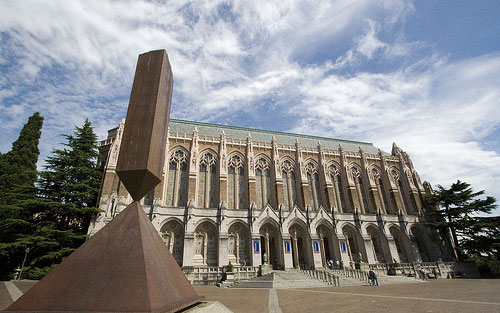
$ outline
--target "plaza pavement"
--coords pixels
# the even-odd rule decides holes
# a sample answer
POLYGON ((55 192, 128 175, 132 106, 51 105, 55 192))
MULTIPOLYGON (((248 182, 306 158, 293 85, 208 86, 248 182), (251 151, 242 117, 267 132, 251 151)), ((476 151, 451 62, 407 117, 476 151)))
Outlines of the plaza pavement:
MULTIPOLYGON (((439 280, 416 284, 398 284, 384 285, 377 287, 365 286, 286 289, 240 289, 220 288, 212 286, 195 286, 196 291, 210 301, 219 301, 234 312, 280 313, 311 312, 317 313, 326 312, 368 312, 372 313, 381 312, 385 313, 398 312, 465 312, 469 313, 492 312, 500 312, 500 280, 466 279, 455 279, 453 280, 439 280)), ((12 301, 12 297, 29 289, 37 281, 13 281, 12 283, 0 282, 0 310, 5 309, 12 301)))

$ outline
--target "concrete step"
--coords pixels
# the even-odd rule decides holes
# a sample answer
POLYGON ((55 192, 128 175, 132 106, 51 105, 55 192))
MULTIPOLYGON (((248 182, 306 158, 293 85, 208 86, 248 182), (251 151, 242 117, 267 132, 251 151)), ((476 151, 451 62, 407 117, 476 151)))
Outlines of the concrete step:
POLYGON ((425 281, 418 279, 414 277, 400 276, 396 276, 381 275, 377 276, 377 278, 380 284, 390 284, 411 283, 421 283, 425 281))
POLYGON ((232 288, 280 288, 284 289, 289 288, 299 288, 320 287, 329 286, 327 283, 311 278, 303 274, 299 271, 295 270, 289 270, 287 271, 275 271, 270 274, 258 277, 253 279, 237 282, 227 287, 232 288))

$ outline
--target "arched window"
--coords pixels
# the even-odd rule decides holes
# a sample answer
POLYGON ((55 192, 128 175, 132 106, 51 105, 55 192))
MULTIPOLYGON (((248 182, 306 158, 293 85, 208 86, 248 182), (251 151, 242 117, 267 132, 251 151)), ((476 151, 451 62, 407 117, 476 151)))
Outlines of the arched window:
POLYGON ((160 233, 162 238, 169 249, 170 252, 179 265, 182 266, 183 256, 184 231, 183 226, 179 222, 175 221, 171 221, 161 227, 160 233))
POLYGON ((270 173, 269 162, 264 158, 259 158, 255 164, 256 186, 256 200, 258 209, 262 209, 266 204, 270 203, 271 199, 271 186, 270 173))
POLYGON ((339 212, 344 212, 347 210, 345 198, 344 194, 343 189, 342 181, 339 169, 339 166, 335 164, 331 164, 329 167, 329 174, 332 180, 334 187, 334 199, 335 205, 338 209, 339 212))
POLYGON ((392 169, 390 173, 397 189, 401 203, 403 206, 402 210, 404 211, 402 212, 409 212, 407 211, 409 208, 408 203, 407 194, 404 193, 404 190, 400 176, 400 174, 396 169, 392 169))
POLYGON ((361 170, 356 165, 352 165, 351 168, 351 172, 356 189, 356 192, 358 197, 359 203, 361 207, 361 211, 365 213, 369 213, 370 210, 368 202, 368 197, 366 193, 366 188, 365 188, 363 180, 361 176, 361 170))
POLYGON ((228 244, 227 248, 228 254, 228 259, 232 264, 245 266, 250 264, 250 258, 249 247, 251 246, 249 243, 249 236, 247 228, 241 223, 235 223, 229 228, 228 233, 228 244))
POLYGON ((217 178, 216 171, 216 160, 212 153, 208 152, 205 152, 200 159, 198 178, 198 206, 204 208, 217 208, 216 193, 217 178))
POLYGON ((290 160, 285 160, 281 163, 281 167, 283 183, 284 206, 289 209, 293 208, 293 206, 297 201, 296 181, 294 167, 290 160))
POLYGON ((186 207, 187 194, 188 172, 187 166, 188 162, 187 157, 185 152, 181 150, 176 150, 170 157, 168 173, 167 180, 167 195, 166 204, 167 206, 182 207, 186 207))
POLYGON ((384 212, 388 213, 387 207, 391 205, 387 202, 387 199, 384 186, 379 170, 376 168, 372 168, 371 172, 370 174, 372 179, 375 184, 380 202, 381 204, 381 208, 384 212))
POLYGON ((235 209, 246 208, 246 182, 244 172, 244 165, 243 161, 241 157, 237 155, 233 155, 229 160, 228 165, 228 199, 227 206, 231 209, 235 209))
POLYGON ((204 222, 197 227, 196 228, 194 234, 194 246, 193 265, 202 265, 215 266, 217 265, 218 237, 217 230, 215 226, 209 222, 204 222))
POLYGON ((316 166, 310 161, 305 167, 309 188, 310 201, 313 208, 317 210, 321 206, 323 205, 320 184, 318 171, 316 166))

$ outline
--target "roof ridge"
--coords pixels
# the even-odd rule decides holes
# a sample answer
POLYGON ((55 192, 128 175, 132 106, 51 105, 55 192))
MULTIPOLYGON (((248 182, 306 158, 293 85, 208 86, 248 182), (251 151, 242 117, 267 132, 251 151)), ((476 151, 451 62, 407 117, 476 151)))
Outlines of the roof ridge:
POLYGON ((264 133, 272 134, 289 135, 301 137, 311 139, 318 139, 339 141, 348 143, 352 143, 369 145, 373 146, 373 143, 367 142, 358 141, 326 137, 295 133, 279 131, 273 131, 254 128, 245 127, 228 125, 219 124, 202 122, 177 119, 171 118, 170 121, 182 123, 187 124, 191 124, 203 126, 221 127, 238 130, 249 131, 264 133))

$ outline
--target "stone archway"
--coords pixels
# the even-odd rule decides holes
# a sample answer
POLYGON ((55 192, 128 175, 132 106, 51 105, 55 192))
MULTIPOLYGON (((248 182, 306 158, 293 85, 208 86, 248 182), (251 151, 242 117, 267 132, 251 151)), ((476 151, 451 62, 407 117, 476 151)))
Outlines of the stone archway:
POLYGON ((372 224, 368 226, 366 230, 369 237, 370 237, 372 250, 375 263, 389 263, 392 261, 388 244, 387 239, 379 228, 372 224))
POLYGON ((392 226, 389 230, 394 239, 394 243, 395 243, 400 261, 402 263, 412 262, 415 259, 412 250, 411 244, 409 238, 396 226, 392 226))
POLYGON ((217 266, 218 250, 218 235, 216 227, 210 222, 206 221, 196 227, 194 237, 194 247, 193 266, 201 265, 212 266, 217 266))
POLYGON ((184 233, 184 228, 180 222, 175 220, 171 220, 162 226, 160 230, 160 234, 165 243, 169 249, 170 252, 180 267, 181 265, 182 267, 183 259, 184 233))
POLYGON ((340 250, 338 246, 338 239, 336 235, 331 228, 324 224, 320 224, 316 229, 317 234, 320 241, 320 247, 322 262, 323 267, 327 267, 327 260, 332 260, 335 264, 335 261, 340 261, 341 259, 340 250))
POLYGON ((364 253, 362 242, 360 233, 355 227, 350 224, 347 224, 342 227, 342 232, 346 240, 347 248, 348 253, 351 267, 355 267, 355 264, 358 264, 362 262, 367 262, 366 257, 364 253))
POLYGON ((418 226, 415 226, 411 228, 411 233, 414 239, 420 255, 422 261, 425 262, 429 262, 431 259, 431 255, 430 251, 431 251, 428 246, 428 240, 426 240, 426 236, 418 226))
POLYGON ((295 268, 304 267, 309 268, 315 266, 312 258, 311 239, 309 234, 305 226, 298 223, 294 223, 289 228, 289 233, 292 239, 292 253, 293 267, 295 268))
POLYGON ((266 263, 272 265, 274 269, 283 269, 284 267, 283 251, 282 246, 282 238, 281 233, 278 226, 273 223, 268 221, 260 227, 261 243, 262 248, 261 259, 262 264, 266 263), (263 258, 265 253, 266 260, 263 258))
POLYGON ((237 266, 246 266, 250 265, 250 238, 247 226, 240 222, 236 222, 229 227, 228 234, 228 261, 237 266))

